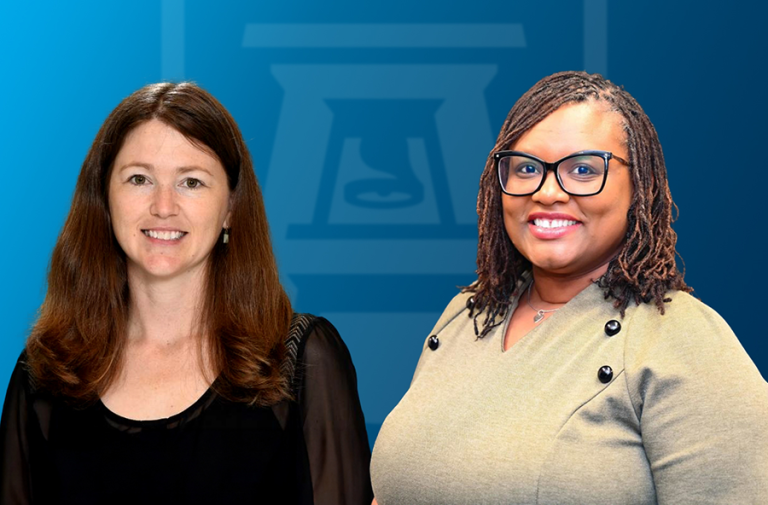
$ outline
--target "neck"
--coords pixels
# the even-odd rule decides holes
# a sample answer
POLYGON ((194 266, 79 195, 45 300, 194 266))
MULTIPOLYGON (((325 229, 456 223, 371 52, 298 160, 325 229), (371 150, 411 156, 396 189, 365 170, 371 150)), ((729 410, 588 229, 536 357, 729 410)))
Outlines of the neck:
POLYGON ((204 273, 195 273, 180 278, 166 279, 147 278, 147 276, 133 275, 129 269, 128 276, 130 299, 130 309, 128 327, 128 338, 135 342, 163 347, 169 347, 200 341, 197 337, 204 287, 204 273))
POLYGON ((534 287, 532 295, 546 303, 555 305, 560 304, 565 304, 587 287, 603 275, 608 270, 608 262, 598 267, 589 271, 572 274, 559 274, 546 271, 534 266, 533 271, 534 287))

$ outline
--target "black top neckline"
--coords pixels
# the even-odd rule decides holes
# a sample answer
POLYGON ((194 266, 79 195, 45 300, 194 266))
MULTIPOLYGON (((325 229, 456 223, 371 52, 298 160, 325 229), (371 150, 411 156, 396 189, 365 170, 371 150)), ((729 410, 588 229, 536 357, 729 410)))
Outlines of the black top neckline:
POLYGON ((370 503, 373 498, 369 474, 370 448, 356 387, 356 374, 346 346, 332 325, 321 318, 305 332, 295 355, 297 384, 295 401, 280 403, 280 419, 275 409, 229 400, 217 392, 227 389, 217 382, 189 407, 167 418, 143 420, 126 418, 109 410, 97 397, 86 406, 72 405, 64 398, 35 387, 22 355, 11 376, 0 425, 0 503, 99 505, 105 503, 135 503, 160 504, 247 503, 257 497, 259 502, 289 504, 334 503, 370 503))
POLYGON ((99 397, 97 405, 103 413, 110 425, 118 429, 133 431, 136 429, 153 428, 161 428, 172 429, 198 417, 206 407, 210 405, 216 396, 212 385, 192 404, 180 412, 171 416, 164 418, 145 420, 132 419, 124 417, 114 412, 107 407, 99 397))

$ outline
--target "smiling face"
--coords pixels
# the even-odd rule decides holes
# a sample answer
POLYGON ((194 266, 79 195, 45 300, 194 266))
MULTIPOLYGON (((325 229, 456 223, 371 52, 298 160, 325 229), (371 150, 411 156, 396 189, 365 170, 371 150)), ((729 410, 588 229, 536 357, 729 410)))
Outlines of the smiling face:
MULTIPOLYGON (((506 231, 517 250, 532 263, 534 268, 550 274, 572 277, 590 274, 594 280, 605 272, 609 261, 618 253, 627 230, 627 215, 632 199, 632 184, 629 168, 612 158, 604 190, 597 195, 585 197, 570 196, 560 188, 553 173, 549 173, 540 191, 528 196, 510 196, 502 193, 503 217, 506 231)), ((565 104, 520 137, 509 149, 525 152, 549 162, 554 162, 576 152, 587 150, 603 150, 628 160, 625 135, 619 114, 608 110, 606 104, 599 102, 565 104)))
POLYGON ((230 194, 225 170, 215 156, 194 145, 178 131, 157 120, 151 120, 138 126, 128 134, 114 162, 109 181, 109 207, 114 235, 127 257, 129 278, 164 278, 201 273, 223 227, 228 227, 230 194))

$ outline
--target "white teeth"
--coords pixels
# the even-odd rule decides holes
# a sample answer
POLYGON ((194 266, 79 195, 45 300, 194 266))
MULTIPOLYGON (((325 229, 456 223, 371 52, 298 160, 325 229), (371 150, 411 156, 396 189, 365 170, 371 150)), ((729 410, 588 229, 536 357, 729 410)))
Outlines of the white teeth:
POLYGON ((557 219, 553 220, 541 219, 534 219, 533 221, 534 225, 539 227, 546 228, 559 228, 574 225, 578 222, 574 220, 565 220, 557 219))
POLYGON ((184 232, 178 231, 162 231, 148 230, 144 230, 144 234, 151 238, 163 240, 177 240, 181 238, 184 234, 184 232))

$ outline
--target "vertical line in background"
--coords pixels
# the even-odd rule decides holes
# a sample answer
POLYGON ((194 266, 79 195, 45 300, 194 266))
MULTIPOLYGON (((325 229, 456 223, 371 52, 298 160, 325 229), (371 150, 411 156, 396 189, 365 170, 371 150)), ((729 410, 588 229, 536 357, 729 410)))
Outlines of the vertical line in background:
POLYGON ((608 69, 607 52, 608 54, 608 37, 607 0, 584 0, 584 66, 586 71, 592 73, 599 73, 606 77, 608 69))
POLYGON ((184 64, 185 60, 184 49, 185 42, 184 31, 184 0, 162 0, 161 27, 161 80, 184 80, 184 64))

